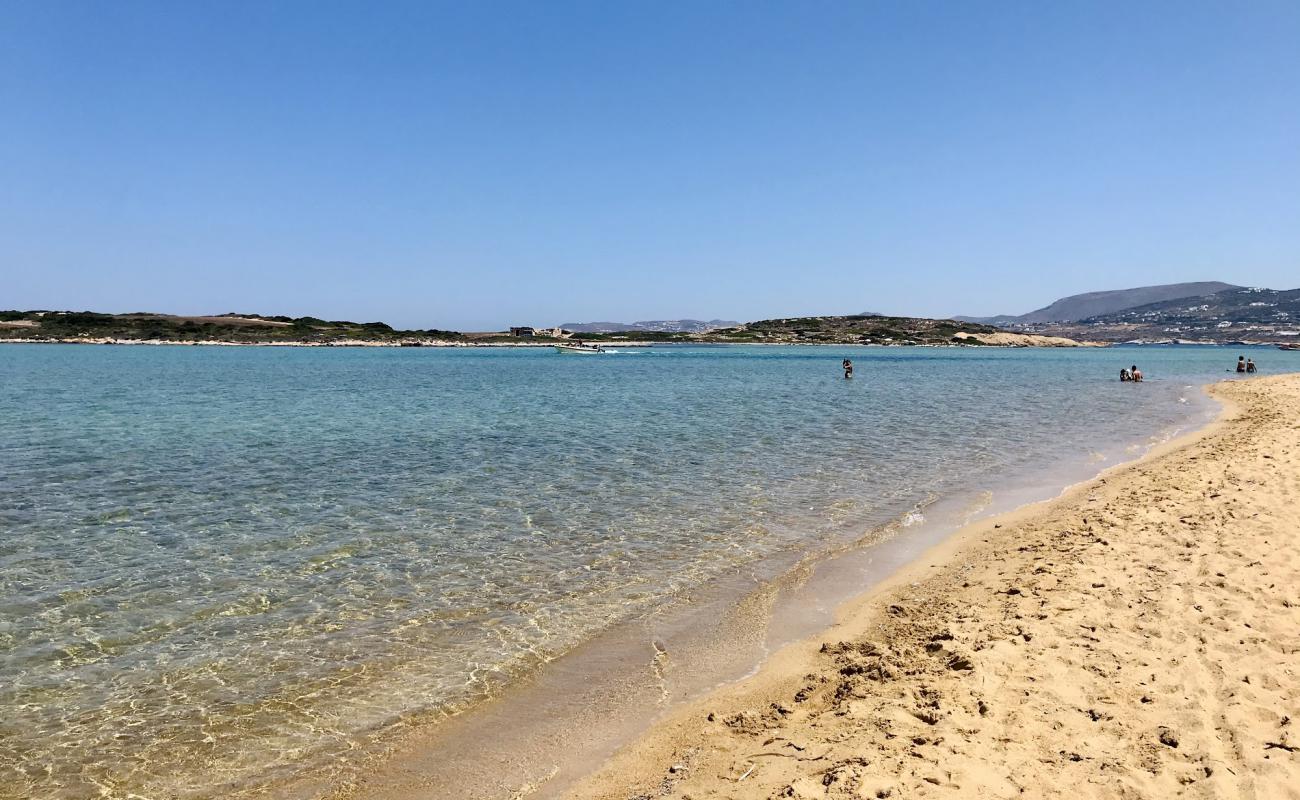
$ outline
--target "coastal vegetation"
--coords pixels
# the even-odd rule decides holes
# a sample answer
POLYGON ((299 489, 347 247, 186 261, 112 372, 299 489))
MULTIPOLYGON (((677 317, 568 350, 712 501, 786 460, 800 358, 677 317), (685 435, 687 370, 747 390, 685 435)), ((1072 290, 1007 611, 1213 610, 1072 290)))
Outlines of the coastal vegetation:
POLYGON ((92 341, 112 340, 133 341, 327 344, 367 342, 390 343, 426 340, 452 341, 464 338, 461 333, 439 330, 396 330, 382 322, 329 321, 313 317, 268 316, 231 313, 213 316, 181 316, 142 312, 123 314, 109 314, 84 311, 10 311, 0 311, 0 339, 71 341, 83 340, 92 341))
POLYGON ((514 332, 466 333, 434 329, 398 330, 383 322, 330 321, 315 317, 296 317, 233 313, 211 316, 182 316, 142 312, 123 314, 63 311, 10 311, 0 312, 0 340, 83 342, 141 342, 334 345, 365 344, 414 346, 448 344, 546 344, 574 339, 591 342, 928 345, 955 344, 971 345, 998 344, 1069 346, 1074 342, 1037 340, 1030 336, 1007 341, 1005 332, 991 325, 963 321, 871 315, 823 316, 770 319, 701 331, 633 330, 576 333, 558 329, 517 328, 514 332))
POLYGON ((849 315, 845 316, 819 316, 762 320, 712 332, 711 336, 721 341, 776 343, 915 345, 952 343, 959 332, 972 336, 965 342, 969 344, 979 344, 978 335, 998 333, 997 327, 975 323, 967 323, 949 319, 939 320, 935 319, 870 315, 849 315))

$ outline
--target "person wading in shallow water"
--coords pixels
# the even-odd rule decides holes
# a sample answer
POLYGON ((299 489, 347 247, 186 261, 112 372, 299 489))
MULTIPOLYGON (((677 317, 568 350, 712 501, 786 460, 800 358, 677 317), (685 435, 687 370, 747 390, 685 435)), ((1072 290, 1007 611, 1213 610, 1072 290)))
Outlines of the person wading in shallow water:
POLYGON ((1247 368, 1244 356, 1239 356, 1239 359, 1237 363, 1236 370, 1237 373, 1243 373, 1247 371, 1247 368))
POLYGON ((844 378, 853 378, 853 365, 851 360, 847 358, 843 360, 842 364, 844 371, 844 378))
POLYGON ((1247 359, 1246 366, 1246 373, 1256 373, 1256 366, 1252 359, 1247 359))
POLYGON ((1130 370, 1130 380, 1134 382, 1141 382, 1143 379, 1143 375, 1136 365, 1133 365, 1130 370))

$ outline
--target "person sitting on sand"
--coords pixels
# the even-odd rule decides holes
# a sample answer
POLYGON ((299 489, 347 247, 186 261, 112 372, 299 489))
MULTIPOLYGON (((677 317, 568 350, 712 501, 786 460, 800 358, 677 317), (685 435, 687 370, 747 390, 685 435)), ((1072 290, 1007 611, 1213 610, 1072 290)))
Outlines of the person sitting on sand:
POLYGON ((844 371, 844 378, 852 378, 853 374, 853 369, 852 360, 845 358, 842 363, 844 371))
POLYGON ((1120 382, 1127 382, 1131 380, 1128 368, 1121 368, 1120 375, 1120 382))
POLYGON ((1256 366, 1252 359, 1247 359, 1246 366, 1246 373, 1256 373, 1256 366))
POLYGON ((1237 373, 1243 373, 1247 371, 1245 360, 1245 356, 1239 356, 1239 359, 1237 363, 1236 370, 1237 373))
POLYGON ((1136 365, 1132 365, 1130 372, 1130 380, 1136 382, 1141 382, 1143 379, 1143 375, 1136 365))

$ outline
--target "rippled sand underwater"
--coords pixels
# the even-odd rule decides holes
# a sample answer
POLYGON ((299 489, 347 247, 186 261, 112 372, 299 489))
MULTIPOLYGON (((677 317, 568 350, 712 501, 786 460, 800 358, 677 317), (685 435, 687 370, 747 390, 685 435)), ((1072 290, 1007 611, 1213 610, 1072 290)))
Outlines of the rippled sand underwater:
POLYGON ((332 350, 1 346, 0 537, 0 797, 62 798, 212 796, 289 770, 335 762, 401 715, 452 713, 606 628, 775 553, 841 542, 906 514, 926 497, 983 487, 1144 444, 1207 413, 1193 385, 1216 377, 1236 353, 1212 348, 1062 351, 842 348, 656 348, 582 360, 531 350, 332 350), (1150 381, 1142 386, 1119 385, 1111 376, 1137 354, 1150 381), (846 355, 856 360, 856 378, 846 381, 837 367, 846 355))

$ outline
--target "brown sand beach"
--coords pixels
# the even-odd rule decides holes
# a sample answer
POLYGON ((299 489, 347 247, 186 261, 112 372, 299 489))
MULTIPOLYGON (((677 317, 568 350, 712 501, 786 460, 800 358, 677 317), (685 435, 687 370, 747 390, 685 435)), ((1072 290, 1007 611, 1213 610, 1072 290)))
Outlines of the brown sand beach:
POLYGON ((777 652, 755 676, 678 708, 570 791, 570 797, 621 800, 667 798, 1144 797, 1300 798, 1300 421, 1300 374, 1213 386, 1226 411, 1215 425, 1069 491, 1062 498, 970 526, 880 587, 845 607, 832 630, 777 652))

